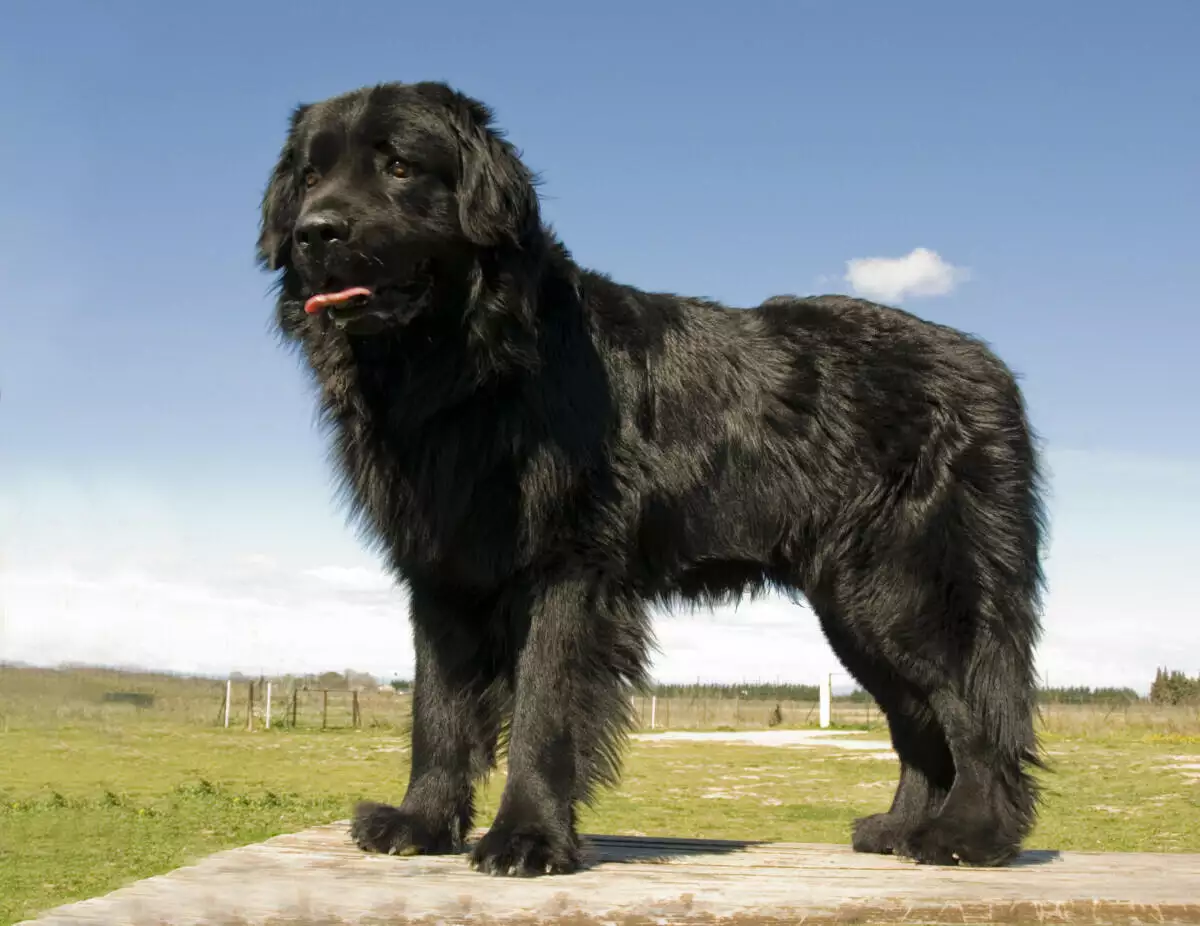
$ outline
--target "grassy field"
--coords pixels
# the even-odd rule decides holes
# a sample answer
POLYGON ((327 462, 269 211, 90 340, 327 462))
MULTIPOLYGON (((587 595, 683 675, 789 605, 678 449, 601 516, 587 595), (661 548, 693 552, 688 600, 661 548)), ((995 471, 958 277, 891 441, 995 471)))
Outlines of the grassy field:
MULTIPOLYGON (((57 673, 0 670, 0 886, 0 924, 9 924, 55 904, 101 893, 134 879, 166 871, 219 849, 345 817, 359 797, 399 799, 407 770, 404 698, 379 693, 362 696, 363 727, 349 729, 349 711, 330 707, 331 729, 321 732, 316 698, 310 696, 309 726, 246 733, 246 705, 229 731, 218 726, 222 685, 169 678, 135 679, 97 672, 57 673), (150 709, 102 702, 103 691, 153 689, 157 698, 150 709)), ((845 842, 853 817, 887 808, 894 785, 894 762, 823 748, 778 748, 637 742, 630 747, 623 782, 582 818, 585 832, 845 842)), ((1045 741, 1055 770, 1044 778, 1047 802, 1031 847, 1097 850, 1200 851, 1200 719, 1194 709, 1105 711, 1055 707, 1045 714, 1045 741)), ((481 823, 494 811, 503 780, 502 769, 487 786, 481 823)), ((764 718, 770 706, 744 705, 764 718)))

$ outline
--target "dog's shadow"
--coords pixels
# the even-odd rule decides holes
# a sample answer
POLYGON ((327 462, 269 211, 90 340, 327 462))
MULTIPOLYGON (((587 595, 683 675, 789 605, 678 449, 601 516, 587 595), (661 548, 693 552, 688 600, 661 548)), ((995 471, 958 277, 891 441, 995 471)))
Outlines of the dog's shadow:
POLYGON ((1060 860, 1062 853, 1058 850, 1048 850, 1025 850, 1015 859, 1007 864, 1007 868, 1021 868, 1042 866, 1060 860))
MULTIPOLYGON (((583 835, 582 840, 584 870, 603 864, 685 862, 689 859, 706 856, 735 854, 759 847, 769 847, 777 844, 767 840, 738 840, 600 835, 583 835)), ((1059 850, 1026 850, 1004 867, 1011 868, 1038 867, 1058 861, 1061 857, 1059 850)), ((916 867, 915 863, 907 860, 894 859, 899 864, 916 867)), ((837 851, 849 851, 838 846, 837 851)), ((865 856, 876 859, 888 857, 865 856)))
POLYGON ((764 841, 729 840, 686 838, 596 835, 581 835, 585 868, 600 864, 614 864, 640 862, 668 862, 703 856, 731 854, 770 844, 764 841))

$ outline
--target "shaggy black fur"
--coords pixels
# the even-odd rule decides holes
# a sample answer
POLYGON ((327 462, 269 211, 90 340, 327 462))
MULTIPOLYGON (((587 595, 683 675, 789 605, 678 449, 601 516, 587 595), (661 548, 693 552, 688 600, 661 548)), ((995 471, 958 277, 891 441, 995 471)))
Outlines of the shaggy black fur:
POLYGON ((482 105, 440 84, 381 84, 298 109, 262 202, 259 261, 279 274, 278 325, 312 370, 350 507, 410 592, 416 661, 411 779, 400 806, 362 805, 352 829, 359 846, 381 852, 460 852, 474 817, 473 790, 507 740, 509 774, 497 818, 472 853, 473 864, 492 873, 572 872, 580 863, 575 809, 617 776, 633 687, 644 681, 652 640, 648 602, 721 602, 774 587, 805 595, 839 659, 885 710, 902 767, 892 810, 857 821, 853 842, 860 851, 903 854, 927 863, 1001 864, 1015 856, 1036 815, 1033 650, 1040 632, 1042 512, 1034 444, 1015 378, 982 342, 898 310, 846 297, 777 297, 742 311, 675 294, 643 292, 578 266, 541 219, 533 178, 482 105), (374 296, 312 316, 302 310, 307 297, 362 285, 374 296))

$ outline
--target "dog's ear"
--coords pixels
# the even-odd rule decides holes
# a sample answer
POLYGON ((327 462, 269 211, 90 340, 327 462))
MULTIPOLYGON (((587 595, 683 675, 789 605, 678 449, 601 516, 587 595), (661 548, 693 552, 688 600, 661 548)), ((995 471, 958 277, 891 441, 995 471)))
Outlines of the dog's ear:
POLYGON ((492 111, 480 102, 456 94, 457 99, 451 109, 459 143, 460 158, 459 181, 457 192, 460 225, 464 233, 475 243, 483 246, 522 245, 540 230, 540 213, 534 176, 522 162, 515 148, 492 127, 492 111))
POLYGON ((311 107, 307 104, 296 107, 292 114, 287 137, 271 175, 261 201, 260 231, 257 243, 257 258, 260 264, 269 270, 277 270, 286 263, 294 224, 298 218, 300 203, 295 174, 295 143, 296 129, 304 115, 311 107))

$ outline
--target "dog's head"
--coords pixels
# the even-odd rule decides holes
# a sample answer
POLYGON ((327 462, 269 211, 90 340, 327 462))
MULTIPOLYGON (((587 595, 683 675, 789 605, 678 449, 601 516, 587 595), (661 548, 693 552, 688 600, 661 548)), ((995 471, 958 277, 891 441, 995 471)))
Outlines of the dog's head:
POLYGON ((519 253, 530 248, 542 229, 533 178, 514 150, 492 127, 489 108, 439 83, 380 84, 295 109, 285 144, 262 197, 258 257, 265 268, 282 272, 282 301, 292 306, 291 325, 315 324, 324 316, 353 335, 367 335, 391 328, 437 307, 440 290, 466 287, 486 254, 519 253))

